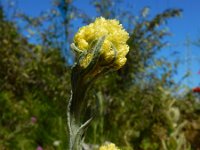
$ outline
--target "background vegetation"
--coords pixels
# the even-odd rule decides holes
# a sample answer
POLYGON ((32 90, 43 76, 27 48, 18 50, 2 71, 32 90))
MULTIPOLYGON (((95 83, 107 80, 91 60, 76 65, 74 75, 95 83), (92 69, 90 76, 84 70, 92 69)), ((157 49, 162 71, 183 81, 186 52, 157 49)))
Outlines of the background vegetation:
MULTIPOLYGON (((163 57, 156 57, 166 44, 165 37, 171 34, 166 29, 168 19, 177 17, 181 14, 181 10, 177 9, 170 9, 151 17, 149 15, 149 8, 145 8, 137 16, 128 10, 120 10, 120 4, 124 1, 100 0, 96 0, 90 2, 96 9, 97 16, 103 16, 107 18, 117 18, 124 24, 130 35, 128 43, 130 50, 127 63, 124 68, 116 72, 106 75, 96 82, 88 96, 91 103, 87 105, 97 111, 96 118, 89 129, 86 138, 86 143, 100 145, 107 141, 113 142, 123 149, 150 150, 196 150, 200 149, 200 106, 199 95, 200 91, 195 90, 185 93, 184 89, 180 89, 180 84, 175 83, 173 76, 176 72, 178 62, 170 63, 163 57)), ((29 150, 42 149, 49 150, 56 149, 61 150, 66 149, 67 145, 66 128, 66 107, 70 92, 70 75, 71 67, 75 59, 69 49, 69 45, 72 41, 73 35, 75 31, 75 19, 81 21, 83 25, 91 22, 96 17, 90 17, 87 13, 73 5, 73 1, 60 0, 56 2, 54 7, 48 12, 44 13, 39 17, 34 18, 21 13, 15 13, 16 18, 8 18, 5 8, 0 2, 0 118, 0 150, 29 150), (35 42, 30 43, 29 39, 21 34, 27 29, 35 42), (22 20, 24 26, 20 26, 16 20, 22 20)))

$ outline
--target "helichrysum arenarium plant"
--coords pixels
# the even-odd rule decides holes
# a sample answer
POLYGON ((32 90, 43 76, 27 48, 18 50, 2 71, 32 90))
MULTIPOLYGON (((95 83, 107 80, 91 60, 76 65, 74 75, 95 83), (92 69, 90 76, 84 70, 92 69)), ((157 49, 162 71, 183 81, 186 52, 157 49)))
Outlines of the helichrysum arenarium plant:
POLYGON ((93 115, 89 116, 87 120, 83 120, 83 115, 87 107, 88 101, 85 97, 88 90, 93 81, 103 74, 113 70, 117 70, 124 66, 126 62, 126 56, 129 50, 129 48, 126 43, 129 37, 128 33, 124 30, 121 24, 116 20, 108 20, 104 18, 100 17, 95 20, 95 22, 81 28, 80 28, 74 38, 74 43, 71 44, 71 48, 76 52, 76 62, 72 69, 71 80, 72 89, 71 93, 71 97, 69 101, 67 113, 68 124, 69 136, 69 150, 81 150, 81 144, 83 141, 84 134, 89 124, 93 120, 93 115))

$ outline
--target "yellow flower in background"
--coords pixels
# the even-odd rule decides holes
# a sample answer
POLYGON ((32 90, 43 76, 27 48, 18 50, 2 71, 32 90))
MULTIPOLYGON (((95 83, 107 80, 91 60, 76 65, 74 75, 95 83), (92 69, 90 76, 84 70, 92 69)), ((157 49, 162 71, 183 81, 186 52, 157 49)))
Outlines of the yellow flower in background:
MULTIPOLYGON (((79 48, 82 52, 86 51, 86 52, 90 53, 96 41, 105 36, 105 39, 101 48, 101 54, 100 54, 103 61, 103 64, 107 64, 113 61, 112 65, 116 70, 122 67, 126 62, 126 56, 129 50, 129 48, 127 44, 126 43, 129 37, 129 35, 123 28, 121 24, 117 20, 113 19, 108 20, 104 18, 100 17, 95 20, 95 22, 81 28, 79 30, 75 36, 74 38, 74 42, 78 49, 79 48)), ((88 58, 88 54, 85 62, 83 59, 82 67, 86 67, 87 66, 88 60, 92 60, 91 54, 88 58)))
POLYGON ((99 150, 121 150, 114 145, 116 144, 110 143, 112 144, 108 144, 100 147, 99 150))

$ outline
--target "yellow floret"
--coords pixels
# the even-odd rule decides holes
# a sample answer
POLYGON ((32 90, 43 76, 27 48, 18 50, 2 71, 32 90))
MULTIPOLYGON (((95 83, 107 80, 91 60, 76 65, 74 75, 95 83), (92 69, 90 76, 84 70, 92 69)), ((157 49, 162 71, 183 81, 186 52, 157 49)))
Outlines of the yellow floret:
POLYGON ((81 28, 79 30, 75 36, 74 38, 74 42, 77 47, 82 51, 86 51, 91 50, 92 47, 95 41, 96 41, 105 35, 105 39, 102 46, 101 51, 101 56, 105 62, 109 63, 115 56, 116 62, 115 60, 115 65, 118 66, 116 69, 120 67, 120 68, 125 64, 126 60, 125 58, 127 53, 128 53, 129 49, 128 45, 126 43, 129 37, 128 33, 124 30, 121 24, 116 20, 115 19, 111 20, 107 20, 104 18, 100 17, 95 20, 95 22, 81 28), (114 47, 116 48, 114 50, 113 46, 114 47), (113 51, 117 50, 116 51, 116 52, 113 51))

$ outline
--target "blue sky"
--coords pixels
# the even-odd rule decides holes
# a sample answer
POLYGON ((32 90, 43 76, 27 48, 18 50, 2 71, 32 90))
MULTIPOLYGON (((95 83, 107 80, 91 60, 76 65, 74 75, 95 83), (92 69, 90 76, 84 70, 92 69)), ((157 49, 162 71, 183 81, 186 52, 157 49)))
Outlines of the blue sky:
MULTIPOLYGON (((183 9, 182 17, 172 19, 168 22, 168 26, 170 31, 173 35, 166 39, 171 45, 163 50, 162 54, 169 58, 172 62, 174 60, 170 54, 173 51, 177 51, 180 53, 176 56, 173 57, 181 60, 181 63, 178 68, 178 74, 174 77, 177 82, 182 76, 186 73, 188 68, 188 64, 186 60, 191 60, 189 61, 191 72, 191 76, 184 82, 191 87, 199 86, 200 80, 200 74, 197 73, 200 71, 200 47, 195 46, 191 44, 188 46, 185 45, 187 38, 193 41, 197 40, 200 36, 200 21, 199 17, 200 13, 200 0, 123 0, 133 6, 132 10, 135 15, 139 14, 140 10, 147 5, 150 9, 150 15, 153 16, 158 13, 166 9, 171 8, 179 8, 183 9)), ((49 9, 52 5, 52 0, 13 0, 18 3, 15 4, 20 8, 20 10, 29 15, 34 16, 38 16, 41 11, 45 11, 49 9)), ((74 5, 84 10, 92 16, 95 14, 95 9, 89 5, 89 0, 74 0, 74 5)), ((126 7, 124 4, 120 7, 126 7)), ((8 1, 4 0, 2 1, 8 1)))

